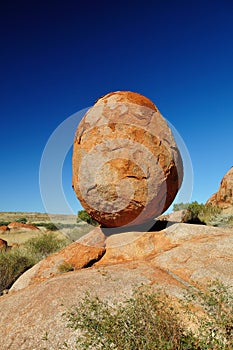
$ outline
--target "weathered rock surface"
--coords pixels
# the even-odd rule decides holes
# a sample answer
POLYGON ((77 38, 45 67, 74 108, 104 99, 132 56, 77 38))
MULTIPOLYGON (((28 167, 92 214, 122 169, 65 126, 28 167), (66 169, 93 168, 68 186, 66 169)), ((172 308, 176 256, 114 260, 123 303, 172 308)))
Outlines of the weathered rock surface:
POLYGON ((105 248, 101 247, 97 247, 84 245, 77 242, 75 242, 70 245, 64 248, 60 251, 51 255, 45 259, 41 261, 23 274, 19 278, 14 284, 11 289, 12 291, 18 290, 52 277, 61 273, 62 266, 75 270, 87 267, 99 260, 103 256, 105 252, 105 248))
POLYGON ((219 278, 226 284, 231 285, 233 281, 233 233, 232 229, 224 229, 207 226, 187 224, 175 224, 160 232, 134 233, 118 235, 114 235, 106 239, 106 254, 94 265, 97 266, 122 263, 129 261, 135 261, 137 260, 150 261, 152 265, 160 268, 170 274, 190 284, 196 281, 204 283, 208 278, 215 279, 219 278), (129 235, 135 235, 135 241, 129 235), (127 241, 132 242, 127 245, 127 241))
POLYGON ((0 238, 0 250, 5 249, 3 250, 7 249, 8 246, 7 241, 4 240, 0 238))
POLYGON ((83 245, 89 246, 100 247, 105 247, 105 243, 106 237, 101 228, 99 227, 95 227, 94 229, 80 238, 79 238, 77 242, 83 245))
POLYGON ((26 230, 24 229, 29 230, 39 230, 39 228, 35 226, 30 224, 26 224, 18 222, 13 222, 9 224, 8 227, 8 228, 12 230, 14 229, 16 230, 21 229, 26 230))
POLYGON ((154 288, 161 288, 173 296, 181 297, 185 289, 198 283, 204 284, 211 279, 217 279, 230 286, 233 282, 233 230, 227 229, 179 223, 170 226, 160 232, 134 232, 118 234, 108 237, 104 237, 99 228, 94 230, 94 240, 92 241, 91 235, 81 239, 88 244, 104 239, 105 252, 92 267, 86 268, 92 256, 91 246, 81 246, 81 242, 77 242, 46 259, 20 277, 22 283, 7 295, 0 297, 0 308, 1 312, 0 325, 0 336, 3 340, 1 349, 22 350, 34 349, 39 350, 45 349, 56 350, 67 340, 70 349, 75 343, 75 333, 66 327, 66 319, 62 315, 71 306, 78 303, 80 299, 88 292, 93 295, 97 295, 102 299, 112 301, 119 301, 132 295, 134 289, 142 284, 150 285, 154 288), (76 260, 78 270, 53 276, 53 266, 72 257, 76 260), (47 341, 43 340, 48 332, 47 341), (84 258, 86 253, 89 258, 84 258), (41 269, 43 265, 44 275, 41 269))
POLYGON ((1 234, 3 232, 9 231, 9 227, 5 225, 1 225, 3 226, 0 226, 0 230, 1 234))
POLYGON ((224 210, 233 213, 233 167, 230 168, 230 169, 225 175, 221 181, 220 188, 219 186, 218 192, 214 193, 209 199, 206 204, 214 205, 219 207, 224 210))
POLYGON ((92 217, 104 226, 111 227, 140 224, 152 219, 163 213, 169 207, 179 190, 183 176, 183 169, 180 154, 170 129, 154 104, 148 99, 140 94, 129 92, 115 92, 106 95, 98 100, 92 108, 85 115, 77 129, 73 149, 73 187, 82 205, 92 217))
POLYGON ((84 295, 88 292, 93 295, 98 295, 102 299, 110 301, 116 300, 120 301, 127 297, 131 296, 133 290, 138 286, 153 283, 165 288, 169 287, 171 292, 175 295, 185 288, 174 278, 155 266, 151 266, 149 262, 138 262, 136 265, 133 261, 122 265, 114 265, 107 268, 101 267, 97 269, 91 268, 68 273, 46 280, 41 283, 22 290, 15 293, 11 293, 0 298, 0 307, 1 311, 0 324, 0 335, 2 340, 1 350, 11 349, 12 350, 58 350, 63 344, 65 340, 69 349, 75 349, 75 332, 66 327, 67 322, 66 317, 62 315, 68 311, 70 307, 78 303, 84 295))
POLYGON ((185 222, 185 218, 187 214, 187 210, 180 210, 164 215, 160 215, 162 216, 158 217, 158 220, 162 221, 166 221, 175 223, 180 223, 185 222))

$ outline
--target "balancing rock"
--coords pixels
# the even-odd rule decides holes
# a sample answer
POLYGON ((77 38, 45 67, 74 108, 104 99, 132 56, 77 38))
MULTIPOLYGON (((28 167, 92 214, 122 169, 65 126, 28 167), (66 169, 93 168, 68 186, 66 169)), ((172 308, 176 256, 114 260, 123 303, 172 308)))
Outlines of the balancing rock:
POLYGON ((77 129, 74 142, 72 163, 73 171, 73 188, 82 205, 93 218, 105 227, 118 227, 126 225, 136 225, 145 223, 162 214, 172 203, 181 185, 183 177, 183 168, 181 156, 169 126, 156 107, 149 99, 137 93, 125 91, 120 91, 107 94, 99 99, 87 112, 81 121, 77 129))

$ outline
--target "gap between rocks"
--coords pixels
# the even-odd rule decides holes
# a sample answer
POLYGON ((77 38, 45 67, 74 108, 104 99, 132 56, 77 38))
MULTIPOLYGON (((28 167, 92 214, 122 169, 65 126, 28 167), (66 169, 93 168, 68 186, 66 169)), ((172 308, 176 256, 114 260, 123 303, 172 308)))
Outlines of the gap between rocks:
POLYGON ((92 259, 89 261, 84 265, 83 266, 82 268, 89 268, 93 266, 94 264, 102 259, 106 252, 106 248, 101 255, 99 257, 92 259))

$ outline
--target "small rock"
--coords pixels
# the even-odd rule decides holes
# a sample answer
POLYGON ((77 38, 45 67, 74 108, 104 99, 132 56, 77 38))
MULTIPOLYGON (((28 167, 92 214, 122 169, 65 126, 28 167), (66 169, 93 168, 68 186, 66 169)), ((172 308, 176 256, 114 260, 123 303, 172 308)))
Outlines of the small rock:
POLYGON ((22 229, 35 230, 39 230, 39 228, 31 224, 26 224, 17 222, 13 222, 9 224, 8 227, 10 229, 22 229))
POLYGON ((6 250, 8 246, 7 241, 4 240, 0 238, 0 250, 4 249, 5 250, 6 250))
POLYGON ((185 217, 187 213, 187 210, 179 210, 168 214, 160 216, 156 219, 163 221, 173 222, 180 223, 185 222, 185 217))
POLYGON ((0 232, 4 232, 9 231, 9 227, 5 225, 1 225, 3 226, 0 226, 0 232))

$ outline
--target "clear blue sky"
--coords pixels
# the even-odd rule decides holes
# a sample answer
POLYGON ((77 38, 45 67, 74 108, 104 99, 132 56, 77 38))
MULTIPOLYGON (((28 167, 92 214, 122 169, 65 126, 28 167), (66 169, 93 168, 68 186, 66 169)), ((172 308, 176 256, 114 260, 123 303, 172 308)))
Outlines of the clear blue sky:
MULTIPOLYGON (((0 9, 0 92, 1 142, 0 161, 0 211, 45 211, 40 197, 39 180, 39 168, 41 156, 46 143, 54 129, 64 120, 79 110, 92 105, 97 98, 106 93, 118 90, 129 90, 138 92, 148 97, 155 103, 162 113, 175 127, 183 138, 191 156, 194 174, 193 200, 205 202, 212 193, 216 191, 223 175, 233 164, 233 0, 202 0, 116 1, 14 1, 1 2, 0 9)), ((64 165, 64 190, 75 211, 80 208, 71 189, 70 152, 64 165)))

